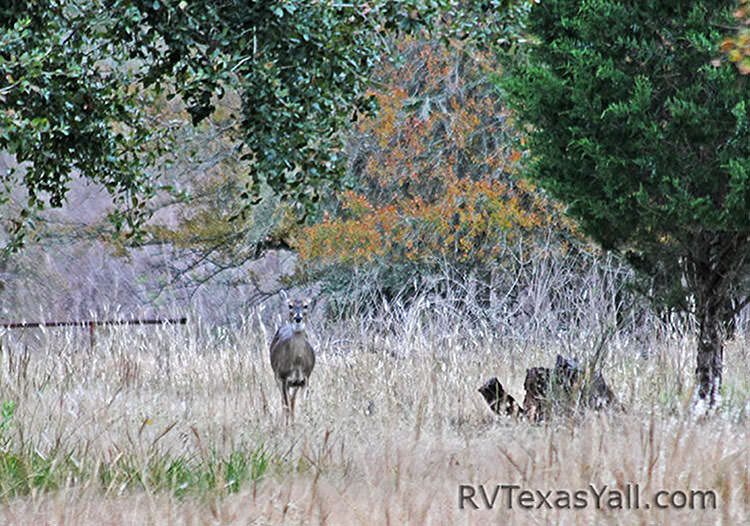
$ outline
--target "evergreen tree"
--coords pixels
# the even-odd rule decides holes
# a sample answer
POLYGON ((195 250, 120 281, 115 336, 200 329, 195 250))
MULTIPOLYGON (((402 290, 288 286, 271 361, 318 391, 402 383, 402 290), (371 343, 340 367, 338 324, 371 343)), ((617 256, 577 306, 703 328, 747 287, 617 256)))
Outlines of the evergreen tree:
POLYGON ((750 244, 750 128, 747 123, 750 98, 747 81, 730 63, 717 60, 722 34, 733 21, 734 1, 544 0, 531 9, 528 28, 535 38, 525 58, 503 84, 520 119, 529 126, 530 176, 563 202, 585 232, 607 249, 622 253, 638 272, 654 299, 694 314, 699 329, 696 375, 699 397, 712 405, 717 401, 722 377, 723 348, 727 330, 739 309, 748 303, 747 262, 750 244))

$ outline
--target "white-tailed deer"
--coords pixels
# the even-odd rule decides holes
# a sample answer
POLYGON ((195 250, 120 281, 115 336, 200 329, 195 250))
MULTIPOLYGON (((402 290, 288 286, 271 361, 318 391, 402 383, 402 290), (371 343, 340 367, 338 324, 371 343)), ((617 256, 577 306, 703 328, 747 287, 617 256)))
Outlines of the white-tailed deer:
POLYGON ((270 356, 271 366, 282 395, 282 402, 286 421, 294 416, 295 399, 299 390, 307 385, 308 380, 315 364, 315 354, 305 332, 305 319, 308 308, 308 302, 296 299, 289 302, 289 322, 278 329, 271 343, 270 350, 270 356))

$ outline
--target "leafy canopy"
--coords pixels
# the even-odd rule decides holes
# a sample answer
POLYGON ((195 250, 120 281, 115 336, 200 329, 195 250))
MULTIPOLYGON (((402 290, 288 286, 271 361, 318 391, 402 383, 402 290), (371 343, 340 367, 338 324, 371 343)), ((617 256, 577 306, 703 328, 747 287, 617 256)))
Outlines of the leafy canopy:
POLYGON ((529 147, 533 155, 528 174, 569 206, 568 210, 587 233, 607 248, 621 251, 659 287, 661 300, 685 301, 687 291, 697 294, 699 303, 715 306, 723 295, 736 294, 750 228, 750 128, 748 124, 750 97, 747 82, 729 63, 714 63, 724 27, 732 21, 733 1, 682 1, 546 0, 532 7, 527 29, 537 38, 527 57, 503 84, 519 117, 530 126, 529 147))
MULTIPOLYGON (((235 116, 241 123, 240 140, 249 178, 246 191, 240 196, 248 203, 254 202, 263 184, 298 206, 301 217, 314 212, 320 195, 339 184, 344 165, 342 133, 359 114, 375 108, 366 90, 371 69, 389 52, 393 36, 441 27, 462 38, 471 36, 487 43, 501 40, 493 24, 484 24, 482 31, 471 34, 478 23, 518 2, 499 0, 464 5, 448 0, 410 0, 358 2, 287 0, 281 2, 226 0, 113 0, 105 3, 97 0, 34 0, 30 2, 5 4, 0 10, 0 149, 12 153, 23 168, 18 171, 29 196, 15 229, 20 237, 32 211, 61 204, 74 173, 104 185, 122 205, 114 219, 135 229, 145 214, 143 204, 153 193, 153 182, 145 175, 147 167, 164 163, 166 145, 143 111, 152 96, 180 96, 195 125, 206 119, 228 88, 241 94, 242 103, 235 116)), ((19 181, 7 181, 6 195, 19 181)))
POLYGON ((58 3, 41 1, 4 3, 0 11, 0 149, 13 155, 18 165, 3 177, 3 190, 0 194, 0 205, 7 205, 12 191, 20 187, 25 189, 27 201, 9 229, 12 236, 11 245, 19 245, 33 212, 47 206, 61 206, 74 172, 103 186, 118 198, 119 211, 111 216, 118 227, 126 222, 133 226, 152 190, 145 168, 161 153, 156 133, 151 130, 141 109, 147 101, 133 86, 134 79, 118 61, 129 53, 128 45, 107 36, 112 20, 105 7, 89 2, 58 3))

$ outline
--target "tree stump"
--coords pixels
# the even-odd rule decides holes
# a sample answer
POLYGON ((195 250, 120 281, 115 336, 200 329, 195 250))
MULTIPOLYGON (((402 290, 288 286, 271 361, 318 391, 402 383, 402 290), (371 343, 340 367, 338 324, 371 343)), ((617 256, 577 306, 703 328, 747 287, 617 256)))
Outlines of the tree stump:
POLYGON ((557 355, 555 368, 535 367, 527 369, 524 387, 526 392, 522 408, 518 405, 513 397, 505 391, 496 377, 489 379, 479 390, 492 411, 500 415, 517 416, 525 416, 531 420, 538 422, 549 418, 554 414, 571 414, 577 410, 584 409, 600 410, 613 405, 616 401, 614 394, 600 373, 596 371, 590 379, 576 360, 557 355))
POLYGON ((519 406, 513 397, 505 391, 502 385, 496 377, 492 377, 481 387, 478 390, 482 395, 492 411, 499 415, 518 416, 523 413, 523 409, 519 406))

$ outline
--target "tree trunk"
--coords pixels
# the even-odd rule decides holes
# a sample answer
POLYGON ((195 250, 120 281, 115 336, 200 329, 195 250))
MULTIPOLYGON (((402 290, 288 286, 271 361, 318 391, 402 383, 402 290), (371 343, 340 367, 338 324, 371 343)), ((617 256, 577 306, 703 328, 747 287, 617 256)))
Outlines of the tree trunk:
POLYGON ((697 354, 696 378, 698 386, 698 397, 707 403, 709 407, 713 407, 719 399, 722 375, 724 338, 722 328, 723 320, 715 308, 706 307, 703 311, 699 325, 699 336, 697 354))
POLYGON ((492 274, 490 270, 486 269, 482 269, 478 271, 477 282, 477 294, 476 294, 478 305, 486 312, 490 312, 492 295, 492 274))
POLYGON ((694 258, 688 265, 687 279, 694 294, 697 321, 699 326, 696 367, 697 396, 710 407, 714 407, 719 403, 722 379, 723 357, 723 350, 731 320, 736 314, 735 289, 739 279, 741 269, 745 265, 749 239, 746 234, 724 233, 709 233, 702 236, 697 236, 696 243, 691 251, 694 258))

